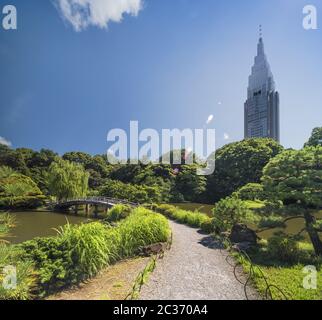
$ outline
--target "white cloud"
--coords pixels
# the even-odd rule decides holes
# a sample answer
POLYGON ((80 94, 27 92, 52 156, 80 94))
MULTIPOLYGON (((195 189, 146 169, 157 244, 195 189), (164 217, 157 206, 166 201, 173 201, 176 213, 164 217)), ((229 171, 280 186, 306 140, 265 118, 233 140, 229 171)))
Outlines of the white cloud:
POLYGON ((3 137, 0 136, 0 144, 3 145, 8 146, 8 147, 12 146, 12 143, 3 137))
POLYGON ((224 133, 224 140, 229 140, 230 138, 229 134, 228 133, 224 133))
POLYGON ((89 26, 95 26, 101 28, 107 28, 109 22, 118 22, 122 21, 123 15, 128 14, 133 16, 137 16, 143 5, 143 0, 54 0, 64 19, 70 23, 76 31, 81 31, 85 29, 89 26))
POLYGON ((209 115, 209 116, 206 123, 208 125, 209 124, 213 121, 214 117, 214 115, 209 115))

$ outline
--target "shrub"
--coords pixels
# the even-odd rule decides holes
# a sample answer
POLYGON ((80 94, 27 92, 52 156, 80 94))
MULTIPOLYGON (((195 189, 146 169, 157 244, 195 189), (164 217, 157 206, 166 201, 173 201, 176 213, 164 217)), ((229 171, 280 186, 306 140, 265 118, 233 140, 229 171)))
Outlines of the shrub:
POLYGON ((32 209, 36 208, 44 204, 45 198, 40 190, 32 179, 26 176, 14 172, 5 167, 0 167, 0 208, 3 209, 20 209, 18 208, 32 209))
POLYGON ((208 183, 207 187, 208 195, 208 199, 210 199, 218 201, 230 195, 237 190, 248 183, 259 183, 262 176, 263 169, 268 162, 283 150, 283 147, 281 146, 274 140, 265 138, 254 138, 228 144, 217 150, 214 156, 216 163, 216 169, 213 174, 208 177, 208 183))
POLYGON ((37 238, 19 245, 23 252, 23 260, 30 260, 34 262, 37 273, 37 282, 38 290, 37 294, 41 296, 45 295, 46 293, 50 293, 67 285, 76 283, 79 278, 76 271, 70 254, 72 249, 67 242, 63 242, 61 237, 53 237, 49 238, 37 238))
POLYGON ((238 198, 242 200, 253 200, 251 201, 260 200, 265 200, 265 196, 264 189, 263 185, 256 183, 250 183, 242 187, 235 193, 238 198))
POLYGON ((271 256, 274 259, 288 263, 291 263, 296 262, 299 260, 301 252, 298 243, 294 238, 294 237, 287 235, 283 233, 278 233, 271 237, 268 241, 268 252, 271 256))
POLYGON ((0 180, 0 197, 12 197, 29 196, 33 196, 42 195, 42 193, 33 180, 30 178, 21 174, 13 173, 8 176, 4 176, 0 180))
POLYGON ((245 221, 249 211, 246 204, 241 200, 237 198, 233 197, 230 197, 223 199, 216 204, 213 210, 214 216, 216 218, 214 221, 215 225, 220 228, 221 231, 226 231, 232 228, 236 223, 240 223, 245 221))

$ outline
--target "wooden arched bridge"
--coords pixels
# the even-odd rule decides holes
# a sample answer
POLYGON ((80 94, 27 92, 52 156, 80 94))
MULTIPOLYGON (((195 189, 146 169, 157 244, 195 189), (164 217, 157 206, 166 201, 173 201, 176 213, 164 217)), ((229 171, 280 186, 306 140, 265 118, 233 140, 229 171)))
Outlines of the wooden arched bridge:
POLYGON ((98 214, 99 208, 103 208, 106 211, 118 204, 122 204, 127 205, 133 207, 137 207, 138 205, 137 203, 129 202, 129 201, 112 198, 102 197, 90 197, 86 198, 82 198, 70 199, 62 201, 52 204, 53 209, 57 211, 66 211, 74 208, 74 213, 77 214, 80 207, 85 207, 86 214, 89 214, 91 207, 94 207, 94 214, 97 218, 98 214))

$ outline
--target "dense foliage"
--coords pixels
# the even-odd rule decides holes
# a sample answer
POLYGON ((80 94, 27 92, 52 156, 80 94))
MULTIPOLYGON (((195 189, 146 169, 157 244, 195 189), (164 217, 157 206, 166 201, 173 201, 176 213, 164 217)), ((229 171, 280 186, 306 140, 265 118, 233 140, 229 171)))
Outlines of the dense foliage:
POLYGON ((100 196, 109 197, 117 199, 127 200, 131 202, 138 203, 145 203, 158 202, 162 200, 161 194, 161 190, 156 186, 151 187, 143 185, 134 185, 127 183, 127 184, 120 181, 114 180, 110 180, 105 183, 105 185, 100 189, 99 194, 100 196))
POLYGON ((45 198, 40 190, 34 181, 30 178, 24 175, 15 172, 11 169, 7 167, 2 166, 0 169, 0 208, 35 208, 41 206, 44 202, 45 198))
POLYGON ((308 141, 304 146, 304 147, 315 146, 322 146, 322 127, 318 127, 313 129, 311 136, 308 141))
POLYGON ((283 201, 284 205, 294 205, 301 208, 306 222, 306 228, 317 255, 322 255, 322 242, 318 233, 321 232, 320 225, 310 210, 310 208, 322 208, 322 145, 315 147, 307 147, 299 151, 291 150, 286 150, 271 161, 264 169, 263 183, 266 191, 272 199, 276 198, 283 201))
POLYGON ((57 154, 50 150, 43 149, 38 152, 30 149, 24 148, 12 149, 4 145, 0 145, 0 166, 7 166, 13 169, 17 172, 27 176, 31 178, 38 186, 44 194, 48 194, 47 178, 47 174, 50 164, 54 161, 57 156, 57 154))
POLYGON ((223 232, 229 230, 237 223, 244 222, 246 219, 249 210, 246 204, 241 200, 235 197, 227 197, 227 198, 220 200, 215 206, 213 210, 214 220, 214 225, 218 232, 223 232))
MULTIPOLYGON (((139 197, 142 192, 142 187, 147 187, 143 192, 142 197, 137 202, 146 202, 147 194, 152 193, 152 200, 147 201, 177 202, 188 201, 200 201, 203 197, 206 186, 206 177, 196 175, 197 164, 185 165, 186 155, 185 151, 181 149, 182 165, 173 164, 173 153, 171 153, 169 164, 160 164, 144 163, 121 165, 122 164, 110 165, 106 155, 97 155, 93 156, 83 152, 70 152, 66 153, 61 157, 52 151, 43 149, 38 152, 25 148, 12 149, 6 146, 0 145, 0 165, 9 167, 16 171, 29 177, 34 181, 45 195, 57 196, 53 189, 52 182, 52 176, 49 175, 49 167, 55 166, 63 160, 82 166, 88 175, 88 185, 89 191, 93 194, 98 194, 100 190, 111 184, 111 180, 128 184, 132 194, 131 199, 133 200, 133 194, 137 194, 139 197)), ((59 197, 65 198, 70 196, 69 189, 65 195, 59 193, 59 197)), ((117 191, 118 197, 125 195, 117 191)))
POLYGON ((33 261, 38 275, 38 282, 39 294, 45 295, 49 293, 78 282, 94 275, 104 267, 111 263, 123 258, 130 257, 138 253, 140 247, 160 242, 164 242, 168 239, 170 231, 167 220, 160 215, 143 208, 136 208, 125 220, 121 221, 117 227, 113 228, 107 226, 99 222, 84 224, 77 226, 67 225, 61 229, 57 237, 45 238, 38 238, 24 243, 18 246, 24 253, 23 257, 25 261, 33 261))
POLYGON ((232 193, 248 183, 259 183, 262 175, 262 170, 269 161, 283 150, 282 146, 275 141, 270 139, 247 139, 242 141, 229 144, 216 151, 215 155, 215 163, 216 167, 213 175, 209 177, 207 189, 208 193, 207 198, 214 202, 231 195, 232 193))
POLYGON ((270 196, 280 199, 286 204, 298 204, 304 207, 322 207, 322 146, 320 147, 309 147, 298 151, 294 150, 286 150, 275 158, 271 160, 264 170, 263 183, 267 191, 270 192, 270 196))

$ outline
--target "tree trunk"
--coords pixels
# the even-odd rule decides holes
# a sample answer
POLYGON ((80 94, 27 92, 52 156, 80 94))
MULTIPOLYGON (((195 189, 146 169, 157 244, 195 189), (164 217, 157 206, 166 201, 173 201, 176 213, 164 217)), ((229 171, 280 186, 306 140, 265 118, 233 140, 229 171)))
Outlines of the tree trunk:
POLYGON ((314 227, 315 219, 315 217, 306 210, 304 214, 305 219, 306 223, 306 228, 309 235, 311 241, 313 245, 316 255, 321 256, 322 256, 322 242, 317 231, 314 227))

